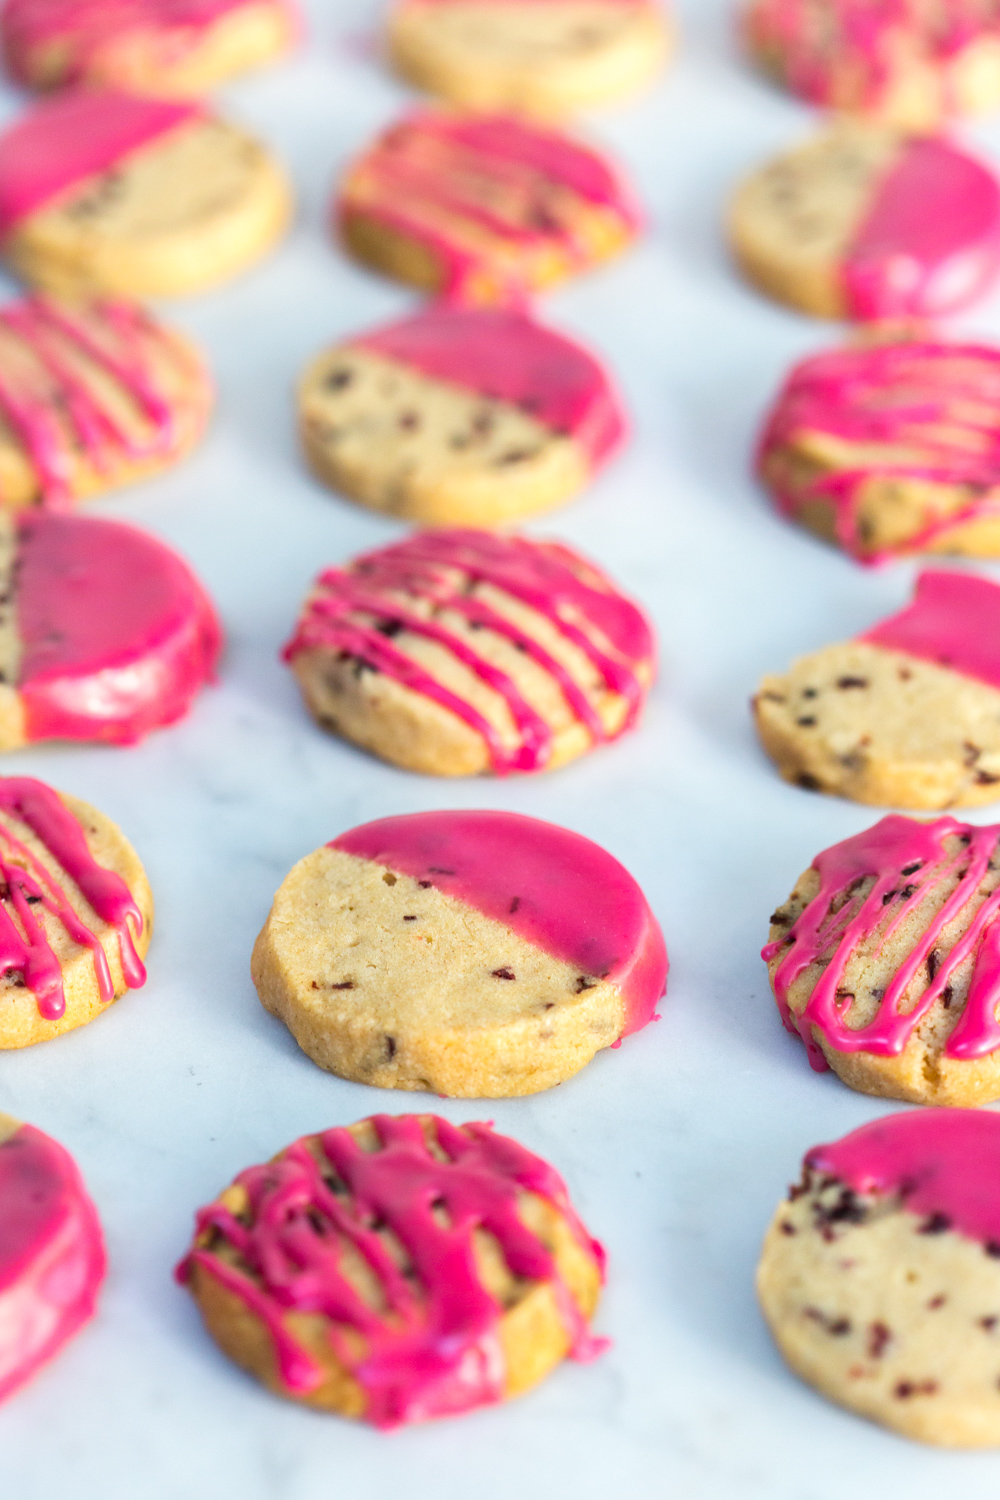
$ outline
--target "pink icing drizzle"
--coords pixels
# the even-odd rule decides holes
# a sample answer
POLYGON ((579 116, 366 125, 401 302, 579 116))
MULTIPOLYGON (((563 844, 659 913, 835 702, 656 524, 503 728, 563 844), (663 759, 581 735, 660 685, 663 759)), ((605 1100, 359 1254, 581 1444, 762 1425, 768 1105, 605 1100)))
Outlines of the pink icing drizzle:
POLYGON ((198 104, 145 97, 111 89, 97 92, 67 91, 34 105, 0 136, 0 235, 7 235, 23 220, 90 179, 114 168, 128 155, 148 145, 175 127, 202 117, 203 111, 198 104))
POLYGON ((451 382, 487 397, 517 405, 552 430, 575 438, 595 466, 617 447, 626 433, 623 412, 603 370, 594 358, 575 343, 542 326, 521 310, 458 307, 440 304, 354 341, 355 345, 407 365, 432 378, 451 382))
POLYGON ((72 1158, 58 1143, 29 1125, 24 1125, 0 1145, 0 1327, 0 1400, 5 1399, 51 1357, 92 1317, 107 1266, 100 1223, 72 1158))
POLYGON ((863 642, 932 662, 1000 689, 1000 587, 985 578, 973 574, 945 571, 925 571, 918 576, 914 603, 858 638, 863 642))
POLYGON ((597 844, 564 828, 517 814, 489 811, 440 811, 385 818, 351 830, 334 840, 331 847, 422 881, 510 928, 528 943, 579 969, 582 977, 611 980, 622 996, 625 1012, 624 1037, 652 1021, 657 1002, 665 992, 669 964, 661 930, 639 886, 623 866, 597 844))
POLYGON ((459 1412, 503 1399, 505 1371, 499 1328, 502 1309, 480 1282, 473 1251, 473 1232, 481 1226, 497 1239, 511 1272, 528 1280, 554 1282, 575 1359, 592 1360, 606 1345, 591 1336, 579 1308, 558 1275, 552 1254, 521 1220, 517 1203, 521 1190, 547 1199, 567 1220, 582 1247, 604 1268, 604 1254, 573 1212, 564 1182, 555 1170, 514 1141, 477 1122, 456 1127, 440 1117, 429 1117, 447 1161, 429 1152, 418 1115, 373 1117, 381 1148, 366 1152, 344 1127, 293 1144, 273 1163, 248 1169, 235 1180, 247 1190, 252 1221, 245 1225, 217 1201, 197 1214, 197 1234, 213 1230, 238 1252, 250 1275, 198 1244, 177 1270, 178 1280, 187 1281, 192 1264, 200 1265, 239 1298, 269 1329, 282 1382, 292 1394, 309 1394, 322 1384, 323 1370, 286 1323, 290 1311, 320 1313, 333 1322, 328 1334, 335 1354, 362 1387, 368 1400, 364 1416, 381 1429, 459 1412), (339 1266, 344 1245, 360 1253, 381 1284, 387 1307, 382 1314, 361 1297, 339 1266), (371 1225, 377 1220, 401 1243, 416 1275, 407 1278, 371 1225), (346 1327, 364 1337, 362 1356, 342 1335, 346 1327), (431 1209, 444 1206, 451 1222, 442 1226, 431 1209), (331 1190, 332 1173, 348 1192, 331 1190))
POLYGON ((358 557, 347 570, 329 569, 321 574, 283 656, 289 662, 302 651, 318 648, 342 651, 445 707, 483 735, 496 773, 541 770, 551 754, 552 731, 521 695, 511 678, 480 655, 436 615, 429 617, 410 607, 424 600, 511 639, 546 670, 558 684, 569 706, 597 743, 610 738, 598 714, 571 675, 544 648, 488 604, 464 591, 466 579, 494 586, 540 613, 586 655, 609 689, 627 700, 628 712, 619 734, 635 723, 645 694, 635 669, 653 659, 653 639, 647 619, 592 566, 561 545, 470 530, 453 529, 417 533, 397 545, 358 557), (504 699, 518 732, 519 744, 512 753, 498 732, 468 701, 449 690, 391 642, 400 627, 441 644, 504 699))

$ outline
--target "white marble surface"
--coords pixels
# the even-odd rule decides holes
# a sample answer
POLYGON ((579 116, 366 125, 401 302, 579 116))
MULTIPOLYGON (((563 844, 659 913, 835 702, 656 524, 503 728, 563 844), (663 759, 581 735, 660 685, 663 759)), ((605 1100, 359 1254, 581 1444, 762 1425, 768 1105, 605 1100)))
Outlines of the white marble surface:
MULTIPOLYGON (((758 955, 770 911, 819 848, 868 824, 870 813, 783 786, 757 749, 745 706, 758 675, 799 651, 859 629, 905 597, 912 568, 869 575, 776 519, 748 477, 747 453, 761 407, 790 360, 830 335, 743 290, 728 267, 717 228, 723 195, 737 173, 808 125, 809 113, 757 83, 732 53, 728 0, 688 0, 681 60, 656 93, 591 125, 632 171, 652 217, 648 239, 623 261, 547 300, 548 315, 608 356, 636 422, 633 445, 581 501, 536 527, 588 549, 650 607, 662 634, 663 673, 639 734, 549 779, 450 785, 411 777, 368 760, 312 726, 276 653, 317 567, 393 537, 395 528, 326 494, 303 471, 294 445, 290 388, 301 362, 323 341, 405 309, 411 297, 347 264, 325 237, 327 188, 340 164, 406 101, 359 43, 374 19, 363 0, 314 0, 311 42, 297 62, 227 91, 226 107, 272 139, 293 170, 301 198, 295 232, 272 262, 229 288, 172 310, 211 352, 220 385, 219 412, 206 446, 178 472, 95 507, 145 525, 189 556, 217 598, 230 637, 221 679, 187 722, 133 750, 39 749, 6 762, 92 800, 120 822, 145 858, 159 907, 148 985, 85 1030, 25 1053, 0 1055, 0 1106, 57 1135, 80 1160, 105 1222, 112 1266, 99 1318, 44 1374, 0 1411, 0 1491, 6 1500, 231 1500, 562 1497, 821 1500, 848 1493, 996 1500, 1000 1457, 923 1451, 826 1405, 784 1372, 753 1303, 752 1274, 762 1230, 805 1148, 871 1119, 880 1107, 809 1071, 801 1047, 781 1031, 758 955), (488 1116, 560 1166, 587 1221, 610 1248, 610 1280, 598 1321, 615 1348, 595 1367, 566 1366, 534 1394, 510 1407, 390 1437, 297 1410, 265 1394, 218 1355, 170 1272, 189 1235, 192 1213, 238 1170, 305 1132, 381 1110, 431 1103, 458 1121, 488 1116), (471 1105, 387 1096, 322 1074, 260 1008, 248 975, 249 950, 278 883, 295 859, 350 825, 383 814, 451 805, 508 807, 568 824, 609 847, 641 880, 665 929, 674 967, 662 1020, 558 1090, 529 1100, 471 1105)), ((1000 334, 1000 298, 964 322, 1000 334)))

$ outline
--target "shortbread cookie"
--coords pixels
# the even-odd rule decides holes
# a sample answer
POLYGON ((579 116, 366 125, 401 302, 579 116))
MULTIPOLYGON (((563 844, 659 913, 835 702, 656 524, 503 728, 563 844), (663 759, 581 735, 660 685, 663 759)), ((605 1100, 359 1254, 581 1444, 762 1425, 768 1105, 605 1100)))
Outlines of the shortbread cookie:
POLYGON ((30 87, 48 89, 76 83, 123 87, 136 92, 160 95, 194 95, 205 93, 233 76, 278 58, 291 46, 298 26, 289 0, 4 0, 0 16, 0 40, 9 70, 18 81, 30 87))
POLYGON ((606 1345, 588 1332, 604 1277, 605 1252, 579 1221, 559 1173, 514 1141, 477 1122, 456 1126, 434 1115, 377 1116, 297 1140, 270 1163, 248 1168, 211 1204, 198 1212, 194 1246, 176 1273, 196 1300, 209 1332, 226 1354, 274 1392, 312 1407, 369 1422, 383 1430, 467 1411, 522 1395, 567 1357, 590 1362, 606 1345))
POLYGON ((603 157, 577 140, 510 115, 425 110, 413 113, 382 134, 348 171, 339 191, 336 213, 343 241, 351 253, 379 270, 431 293, 443 292, 473 303, 495 303, 547 288, 618 253, 636 234, 640 220, 630 193, 603 157))
POLYGON ((730 238, 739 267, 756 286, 781 302, 819 316, 859 320, 929 318, 960 310, 985 292, 1000 270, 1000 183, 988 167, 944 138, 903 134, 888 127, 845 123, 753 173, 738 190, 730 214, 730 238))
POLYGON ((70 1340, 93 1315, 107 1266, 99 1219, 75 1163, 62 1146, 40 1131, 0 1112, 0 1402, 24 1384, 70 1340))
POLYGON ((263 256, 283 234, 290 216, 291 200, 287 179, 264 147, 241 130, 210 115, 201 106, 111 91, 69 92, 35 105, 0 137, 0 252, 16 275, 58 296, 79 297, 97 294, 132 297, 180 295, 201 290, 233 277, 263 256))
POLYGON ((1000 925, 1000 827, 974 827, 945 816, 930 823, 892 815, 868 830, 822 852, 799 880, 790 898, 772 915, 770 940, 763 952, 785 1028, 802 1037, 816 1071, 832 1068, 843 1081, 861 1092, 928 1104, 973 1106, 1000 1098, 1000 925))
POLYGON ((297 678, 309 710, 321 725, 404 769, 447 776, 551 770, 624 733, 636 723, 655 669, 655 642, 646 616, 590 563, 560 544, 458 529, 420 533, 319 576, 284 654, 297 678))
POLYGON ((118 826, 88 804, 29 777, 0 777, 0 1049, 19 1048, 55 1037, 91 1021, 126 990, 143 986, 146 976, 142 961, 149 944, 153 911, 152 897, 143 866, 118 826))
POLYGON ((922 340, 853 345, 806 359, 792 371, 766 424, 758 456, 759 473, 785 513, 866 564, 916 552, 943 552, 1000 557, 1000 349, 980 344, 922 340))
POLYGON ((661 930, 636 882, 610 854, 576 833, 517 814, 479 811, 422 813, 379 820, 352 830, 300 861, 283 883, 253 952, 252 972, 261 1002, 287 1025, 304 1051, 323 1068, 358 1082, 459 1097, 503 1097, 537 1093, 574 1075, 600 1051, 648 1024, 665 989, 668 963, 661 930))
POLYGON ((915 129, 934 128, 944 117, 1000 107, 1000 9, 994 0, 951 0, 928 4, 926 0, 750 0, 742 19, 746 45, 765 70, 798 96, 827 108, 857 112, 915 129))
POLYGON ((615 101, 645 86, 661 68, 669 45, 665 12, 655 0, 400 0, 388 19, 389 53, 398 71, 413 84, 458 105, 485 110, 507 110, 550 117, 615 101))
POLYGON ((765 1240, 756 1282, 761 1305, 781 1353, 796 1373, 830 1399, 911 1438, 952 1447, 1000 1446, 1000 1115, 987 1111, 921 1110, 888 1116, 805 1155, 802 1177, 777 1212, 765 1240))
POLYGON ((986 804, 1000 798, 1000 587, 985 579, 957 572, 925 572, 918 580, 915 603, 855 640, 826 647, 796 661, 786 675, 764 678, 752 706, 762 743, 785 779, 807 789, 843 796, 861 803, 917 809, 941 809, 986 804))
POLYGON ((618 398, 599 362, 580 347, 516 310, 438 306, 322 353, 306 370, 299 391, 300 432, 310 466, 326 484, 371 507, 420 524, 489 526, 507 523, 561 504, 582 488, 624 435, 625 421, 618 398))

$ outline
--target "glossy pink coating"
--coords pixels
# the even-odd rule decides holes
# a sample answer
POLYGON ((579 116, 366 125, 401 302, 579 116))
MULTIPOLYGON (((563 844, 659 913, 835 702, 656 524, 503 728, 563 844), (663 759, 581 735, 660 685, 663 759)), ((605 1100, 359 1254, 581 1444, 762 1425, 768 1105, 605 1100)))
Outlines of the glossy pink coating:
POLYGON ((88 91, 80 89, 58 94, 30 107, 0 137, 0 236, 9 234, 22 221, 88 181, 116 167, 130 154, 148 145, 175 128, 203 117, 200 105, 136 95, 117 90, 88 91))
POLYGON ((593 1338, 547 1247, 522 1223, 517 1206, 522 1191, 539 1195, 565 1217, 583 1249, 604 1268, 604 1253, 573 1213, 564 1182, 555 1170, 516 1142, 477 1122, 457 1127, 439 1117, 429 1117, 446 1161, 429 1151, 419 1116, 374 1116, 380 1149, 364 1150, 345 1127, 297 1141, 274 1162, 248 1169, 237 1177, 249 1197, 249 1224, 216 1202, 197 1213, 197 1236, 212 1230, 241 1256, 247 1272, 197 1244, 176 1272, 183 1283, 195 1263, 243 1301, 270 1331, 281 1379, 291 1394, 308 1394, 322 1383, 324 1371, 286 1323, 290 1311, 319 1313, 332 1321, 329 1336, 333 1352, 363 1389, 367 1402, 364 1418, 382 1429, 458 1413, 503 1399, 506 1368, 499 1332, 503 1310, 479 1281, 472 1236, 481 1227, 495 1238, 512 1273, 528 1281, 553 1282, 575 1359, 588 1361, 602 1352, 605 1343, 593 1338), (382 1286, 386 1311, 377 1311, 357 1291, 340 1264, 347 1247, 361 1255, 382 1286), (413 1273, 402 1270, 373 1226, 377 1222, 402 1245, 413 1273), (343 1335, 348 1328, 363 1337, 363 1353, 343 1335), (443 1226, 433 1210, 446 1210, 450 1223, 443 1226))
POLYGON ((1000 1254, 1000 1115, 988 1110, 931 1108, 896 1114, 870 1123, 829 1145, 819 1146, 808 1152, 804 1163, 815 1172, 838 1179, 859 1195, 900 1198, 906 1211, 934 1225, 934 1232, 951 1230, 982 1243, 992 1257, 1000 1254))
POLYGON ((25 712, 25 732, 29 739, 93 740, 125 745, 134 744, 152 730, 169 725, 187 713, 195 696, 213 677, 222 644, 222 631, 211 601, 187 565, 161 542, 121 522, 34 512, 19 522, 17 562, 17 623, 23 652, 17 686, 25 712))
POLYGON ((931 570, 918 575, 914 603, 858 638, 865 643, 905 653, 978 680, 1000 690, 1000 586, 983 577, 967 573, 931 570))
POLYGON ((432 378, 452 383, 483 396, 516 405, 551 430, 571 437, 584 449, 592 465, 600 463, 623 441, 626 428, 622 407, 599 363, 579 345, 543 326, 520 309, 466 308, 440 303, 352 342, 356 346, 398 361, 432 378))
POLYGON ((465 579, 491 585, 534 609, 586 656, 610 690, 626 699, 628 712, 619 734, 635 724, 646 693, 636 669, 652 664, 655 648, 651 627, 639 608, 619 593, 593 565, 559 544, 457 528, 415 533, 402 542, 358 558, 346 569, 328 569, 319 577, 283 655, 286 662, 313 648, 342 651, 449 710, 483 736, 496 774, 541 770, 550 759, 553 735, 546 721, 526 702, 510 676, 481 655, 436 612, 445 609, 505 637, 540 664, 558 684, 570 708, 597 744, 611 738, 595 708, 568 671, 540 644, 486 602, 466 592, 465 579), (392 637, 402 629, 439 642, 505 701, 518 734, 518 746, 509 750, 498 730, 465 699, 450 690, 393 644, 392 637), (424 601, 434 606, 434 616, 417 611, 424 601))
POLYGON ((417 879, 508 927, 527 942, 579 970, 583 981, 595 978, 612 982, 622 995, 625 1013, 623 1037, 649 1024, 666 987, 668 960, 661 930, 638 884, 619 862, 598 845, 570 830, 519 814, 491 811, 438 811, 385 818, 353 829, 339 837, 329 846, 417 879))
POLYGON ((57 1142, 29 1125, 22 1125, 0 1145, 0 1401, 20 1387, 92 1317, 107 1267, 100 1222, 73 1160, 57 1142))

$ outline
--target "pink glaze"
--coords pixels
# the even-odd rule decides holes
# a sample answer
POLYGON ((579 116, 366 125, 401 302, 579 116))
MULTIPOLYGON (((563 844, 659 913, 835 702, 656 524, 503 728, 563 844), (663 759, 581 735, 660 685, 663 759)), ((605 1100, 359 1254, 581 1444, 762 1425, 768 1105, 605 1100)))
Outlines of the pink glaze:
POLYGON ((291 1394, 307 1395, 323 1384, 323 1370, 287 1323, 289 1312, 316 1312, 330 1320, 331 1349, 366 1393, 365 1418, 382 1429, 465 1411, 503 1399, 506 1370, 499 1331, 503 1310, 481 1284, 473 1255, 473 1232, 482 1227, 495 1238, 512 1273, 526 1280, 554 1283, 575 1359, 590 1360, 603 1351, 604 1341, 594 1340, 547 1247, 523 1224, 518 1211, 519 1194, 528 1191, 546 1200, 567 1219, 582 1248, 604 1268, 604 1253, 573 1213, 563 1179, 546 1163, 486 1124, 470 1123, 459 1128, 438 1117, 429 1117, 448 1159, 442 1162, 428 1150, 418 1115, 372 1119, 382 1148, 367 1152, 344 1127, 295 1142, 276 1162, 248 1169, 236 1179, 249 1195, 250 1224, 238 1219, 217 1201, 197 1213, 197 1236, 211 1231, 239 1253, 246 1271, 197 1244, 176 1272, 183 1284, 195 1264, 216 1278, 264 1323, 270 1333, 281 1379, 291 1394), (342 1272, 340 1262, 346 1246, 360 1253, 382 1286, 386 1311, 376 1311, 342 1272), (407 1277, 372 1226, 376 1221, 392 1233, 404 1250, 414 1273, 407 1277), (445 1228, 431 1210, 443 1205, 452 1221, 445 1228), (362 1337, 363 1351, 345 1336, 347 1329, 362 1337), (348 1191, 333 1193, 332 1177, 348 1191))
POLYGON ((0 1143, 0 1401, 22 1385, 92 1317, 107 1267, 99 1219, 73 1160, 58 1143, 29 1125, 21 1125, 13 1136, 0 1143))
POLYGON ((866 217, 848 251, 842 268, 849 316, 863 320, 914 317, 935 317, 961 309, 983 294, 1000 270, 1000 183, 989 168, 942 138, 914 137, 908 140, 879 186, 866 217))
POLYGON ((862 1196, 900 1196, 907 1211, 926 1221, 934 1220, 935 1232, 950 1229, 983 1244, 992 1257, 1000 1253, 1000 1115, 988 1110, 925 1109, 897 1114, 872 1122, 829 1145, 816 1147, 806 1155, 805 1164, 815 1172, 835 1178, 862 1196))
POLYGON ((459 385, 483 396, 517 405, 550 429, 574 438, 584 449, 595 466, 620 444, 625 434, 625 419, 617 398, 600 364, 578 345, 535 322, 526 312, 510 309, 464 308, 440 304, 354 341, 360 347, 405 364, 430 377, 459 385))
POLYGON ((17 687, 24 707, 26 735, 31 740, 58 738, 130 744, 184 716, 201 686, 212 679, 222 643, 221 628, 210 600, 184 561, 161 543, 134 528, 117 522, 36 512, 20 521, 17 566, 17 619, 23 654, 17 687))
POLYGON ((899 651, 974 678, 1000 690, 1000 587, 985 578, 973 574, 944 571, 925 571, 918 576, 914 603, 858 638, 862 641, 889 650, 899 651))
POLYGON ((626 870, 605 850, 578 834, 552 824, 513 813, 486 811, 441 811, 390 817, 360 826, 334 840, 331 847, 422 881, 511 929, 531 945, 580 970, 581 979, 609 980, 621 993, 625 1011, 624 1037, 649 1024, 666 987, 668 963, 662 932, 640 888, 626 870))
POLYGON ((943 1051, 946 1057, 969 1060, 991 1054, 1000 1044, 1000 923, 1000 889, 991 892, 972 915, 967 931, 944 955, 938 945, 945 929, 971 907, 996 855, 1000 826, 976 827, 945 817, 928 823, 893 814, 868 830, 821 853, 812 864, 820 877, 820 888, 785 936, 766 945, 761 956, 769 963, 783 954, 773 977, 774 994, 786 1028, 803 1038, 814 1070, 823 1071, 827 1065, 815 1033, 837 1052, 899 1056, 922 1019, 939 998, 948 1006, 957 971, 971 956, 974 966, 965 1007, 943 1051), (878 952, 922 901, 957 874, 961 878, 895 972, 872 1022, 862 1028, 850 1026, 850 1000, 843 986, 845 967, 855 950, 879 934, 878 952), (802 1014, 794 1016, 787 1000, 792 984, 816 962, 824 965, 802 1014), (960 840, 957 850, 950 852, 944 846, 949 836, 960 840), (874 881, 865 895, 861 882, 874 881))
POLYGON ((438 613, 444 609, 506 637, 541 665, 558 684, 568 705, 596 743, 611 737, 583 690, 547 650, 480 598, 465 591, 468 579, 497 588, 541 614, 587 657, 609 688, 627 700, 628 712, 619 734, 634 725, 646 694, 635 669, 652 662, 655 649, 650 625, 636 605, 619 594, 597 569, 561 545, 458 528, 417 533, 398 544, 357 558, 346 570, 330 569, 321 574, 283 656, 289 662, 306 649, 340 650, 442 705, 483 736, 496 773, 541 770, 551 755, 552 731, 530 706, 507 674, 478 654, 438 613), (511 752, 496 729, 468 702, 444 686, 391 642, 399 627, 442 644, 506 702, 520 741, 511 752), (418 610, 424 601, 435 607, 432 616, 418 610))
POLYGON ((135 95, 111 89, 98 92, 68 91, 42 101, 20 116, 0 137, 0 235, 10 234, 22 221, 88 181, 118 166, 126 157, 157 140, 171 130, 203 116, 199 105, 135 95))

